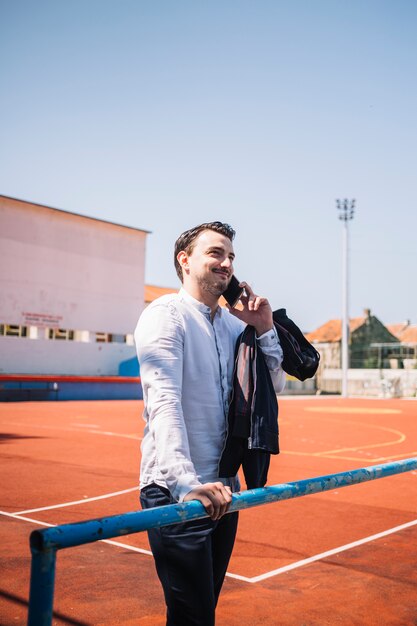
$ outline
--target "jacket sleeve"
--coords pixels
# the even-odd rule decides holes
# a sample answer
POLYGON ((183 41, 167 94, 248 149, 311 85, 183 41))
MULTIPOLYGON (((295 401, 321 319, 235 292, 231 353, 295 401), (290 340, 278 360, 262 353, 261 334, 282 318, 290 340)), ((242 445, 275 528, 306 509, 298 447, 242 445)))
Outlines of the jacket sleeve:
POLYGON ((201 484, 197 477, 191 458, 187 433, 181 404, 182 390, 183 353, 184 331, 181 318, 175 308, 168 305, 158 305, 144 311, 135 330, 135 340, 140 368, 140 373, 146 410, 145 415, 148 424, 149 434, 153 439, 157 465, 171 493, 176 500, 181 501, 189 491, 201 484))
POLYGON ((285 386, 286 380, 286 375, 282 367, 283 353, 275 327, 257 338, 257 343, 264 355, 271 377, 274 389, 276 393, 282 392, 285 386))

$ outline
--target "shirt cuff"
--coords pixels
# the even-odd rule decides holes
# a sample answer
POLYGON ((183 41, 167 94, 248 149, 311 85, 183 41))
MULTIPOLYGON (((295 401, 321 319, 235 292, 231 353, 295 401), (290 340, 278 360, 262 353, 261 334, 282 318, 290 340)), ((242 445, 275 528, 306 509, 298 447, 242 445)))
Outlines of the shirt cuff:
POLYGON ((201 486, 202 484, 195 476, 191 475, 183 475, 178 481, 175 487, 172 491, 172 494, 175 500, 179 502, 183 502, 186 495, 191 491, 196 488, 201 486))
POLYGON ((260 347, 273 347, 280 343, 279 341, 276 329, 274 327, 257 338, 257 341, 260 347))

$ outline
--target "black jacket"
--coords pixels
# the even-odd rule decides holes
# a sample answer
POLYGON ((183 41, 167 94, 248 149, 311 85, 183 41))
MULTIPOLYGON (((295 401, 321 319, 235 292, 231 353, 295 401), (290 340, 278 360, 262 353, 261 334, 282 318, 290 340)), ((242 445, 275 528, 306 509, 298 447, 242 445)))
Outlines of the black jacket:
MULTIPOLYGON (((248 489, 265 486, 270 460, 270 454, 279 454, 278 403, 268 367, 261 349, 257 346, 255 328, 248 325, 238 339, 236 347, 232 395, 228 417, 228 428, 225 445, 219 464, 219 476, 226 477, 235 476, 241 465, 248 489)), ((282 369, 302 381, 313 376, 318 368, 320 356, 316 349, 310 344, 296 325, 286 314, 285 308, 273 312, 273 322, 277 332, 283 352, 282 369)))
POLYGON ((285 307, 273 312, 273 321, 279 337, 284 356, 282 366, 285 372, 297 378, 298 380, 303 381, 314 376, 317 370, 320 359, 320 355, 316 349, 310 344, 296 324, 287 316, 285 307))
POLYGON ((265 486, 270 459, 270 454, 279 454, 278 408, 278 404, 270 373, 261 349, 257 346, 255 329, 248 325, 238 339, 236 349, 232 394, 228 417, 228 428, 225 445, 219 464, 219 476, 224 477, 236 476, 241 464, 248 489, 265 486))

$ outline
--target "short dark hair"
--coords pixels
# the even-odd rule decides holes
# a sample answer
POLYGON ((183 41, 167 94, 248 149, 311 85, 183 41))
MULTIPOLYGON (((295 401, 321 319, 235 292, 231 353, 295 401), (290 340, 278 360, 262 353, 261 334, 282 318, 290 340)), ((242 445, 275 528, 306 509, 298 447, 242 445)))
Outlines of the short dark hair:
POLYGON ((185 251, 189 256, 192 252, 195 241, 200 234, 205 230, 211 230, 221 234, 233 241, 235 235, 235 231, 229 224, 218 221, 206 223, 201 224, 182 233, 175 242, 174 255, 174 261, 176 272, 182 283, 183 281, 183 275, 182 268, 177 259, 178 252, 185 251))

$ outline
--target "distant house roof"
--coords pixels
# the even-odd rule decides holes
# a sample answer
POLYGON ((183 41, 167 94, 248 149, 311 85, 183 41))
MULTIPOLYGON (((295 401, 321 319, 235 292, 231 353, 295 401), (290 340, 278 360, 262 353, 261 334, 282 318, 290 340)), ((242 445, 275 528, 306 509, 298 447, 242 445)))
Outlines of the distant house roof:
POLYGON ((179 292, 177 288, 169 287, 163 287, 152 285, 147 284, 145 287, 145 304, 149 304, 159 297, 163 295, 170 294, 179 292))
MULTIPOLYGON (((342 320, 338 319, 332 319, 327 322, 314 331, 311 332, 306 335, 308 341, 316 343, 328 343, 341 341, 342 337, 342 320)), ((366 316, 359 317, 350 319, 349 326, 350 332, 354 331, 365 323, 366 319, 366 316)))
MULTIPOLYGON (((180 290, 178 288, 164 287, 146 284, 145 287, 145 305, 149 304, 159 297, 167 294, 176 293, 180 290)), ((223 307, 227 306, 224 298, 220 297, 219 301, 219 305, 223 307)))
POLYGON ((403 343, 417 343, 417 325, 409 325, 403 332, 399 340, 403 343))
POLYGON ((401 336, 405 330, 406 330, 409 325, 408 321, 405 322, 392 324, 387 324, 386 326, 389 331, 396 337, 401 340, 401 336))
POLYGON ((397 337, 400 342, 405 343, 417 343, 417 325, 413 325, 408 321, 400 323, 387 325, 388 330, 395 336, 397 337))

